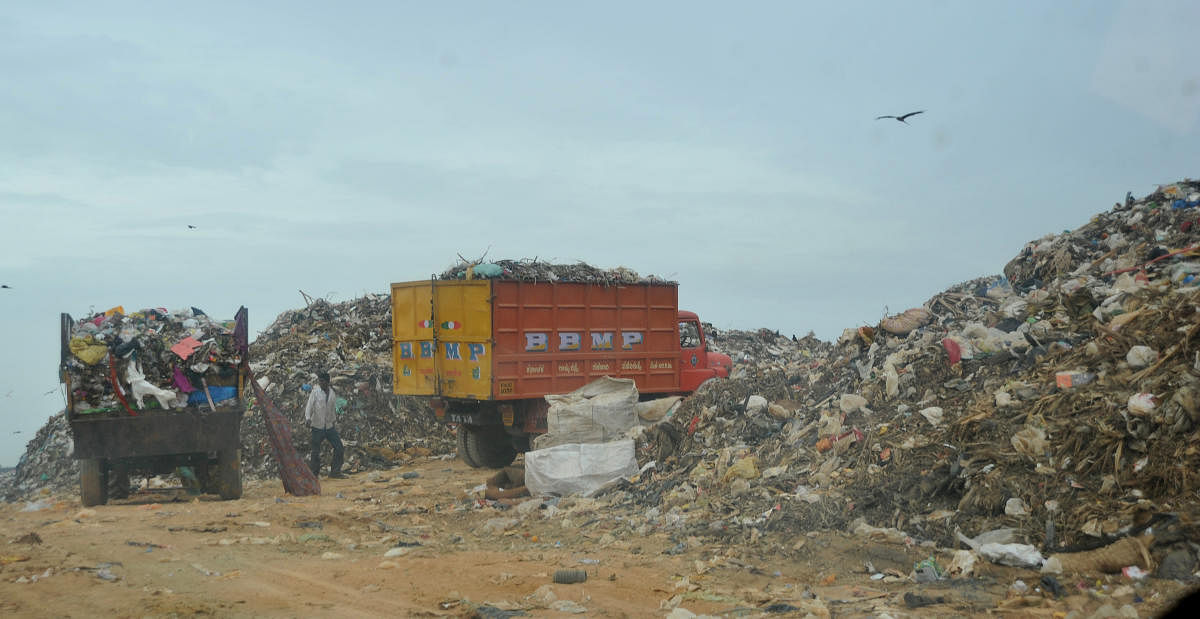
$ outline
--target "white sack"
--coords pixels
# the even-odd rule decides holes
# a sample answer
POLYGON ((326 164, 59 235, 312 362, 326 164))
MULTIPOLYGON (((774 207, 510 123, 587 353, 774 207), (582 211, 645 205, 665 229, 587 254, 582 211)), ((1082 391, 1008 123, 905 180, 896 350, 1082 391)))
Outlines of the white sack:
POLYGON ((547 417, 547 434, 536 438, 534 446, 540 448, 569 443, 598 443, 613 440, 622 436, 637 423, 636 405, 638 401, 638 392, 633 380, 602 377, 568 394, 544 396, 549 405, 547 417))
POLYGON ((576 494, 586 496, 610 481, 623 477, 630 477, 639 473, 634 451, 634 441, 626 439, 612 442, 583 444, 573 443, 525 452, 525 483, 533 496, 566 496, 576 494))

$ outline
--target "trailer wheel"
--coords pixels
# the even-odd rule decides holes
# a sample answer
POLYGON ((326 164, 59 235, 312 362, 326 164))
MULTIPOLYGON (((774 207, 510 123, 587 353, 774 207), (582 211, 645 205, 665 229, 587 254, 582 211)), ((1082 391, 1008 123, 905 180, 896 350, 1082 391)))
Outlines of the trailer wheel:
POLYGON ((106 468, 106 478, 107 498, 116 499, 124 499, 129 497, 130 483, 129 466, 124 463, 118 463, 114 464, 110 463, 106 468))
POLYGON ((494 468, 501 468, 512 463, 516 456, 516 451, 509 436, 502 426, 493 425, 487 426, 473 426, 465 425, 461 427, 468 431, 466 441, 467 450, 477 463, 477 467, 494 468))
MULTIPOLYGON (((242 483, 240 461, 240 449, 223 449, 218 452, 218 461, 215 468, 215 480, 217 493, 221 498, 226 500, 242 498, 242 483)), ((210 467, 209 476, 214 474, 210 467)))
POLYGON ((107 500, 107 479, 104 460, 99 458, 89 458, 79 460, 80 472, 80 493, 82 505, 86 507, 105 504, 107 500))
POLYGON ((471 451, 472 446, 468 440, 470 432, 465 424, 460 424, 457 429, 457 452, 460 459, 473 468, 479 468, 480 464, 471 451))

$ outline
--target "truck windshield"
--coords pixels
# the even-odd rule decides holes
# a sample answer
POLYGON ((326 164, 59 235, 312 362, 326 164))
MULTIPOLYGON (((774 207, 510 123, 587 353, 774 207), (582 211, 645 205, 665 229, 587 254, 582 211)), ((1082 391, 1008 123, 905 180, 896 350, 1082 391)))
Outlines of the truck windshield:
POLYGON ((699 346, 701 341, 697 324, 693 322, 680 322, 679 326, 680 344, 681 348, 695 348, 699 346))

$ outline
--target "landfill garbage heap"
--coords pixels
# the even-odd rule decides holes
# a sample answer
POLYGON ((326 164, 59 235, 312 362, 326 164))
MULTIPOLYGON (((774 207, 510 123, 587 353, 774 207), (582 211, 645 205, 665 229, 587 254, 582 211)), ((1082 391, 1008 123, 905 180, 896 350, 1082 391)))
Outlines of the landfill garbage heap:
MULTIPOLYGON (((1195 569, 1198 513, 1200 347, 1197 287, 1200 185, 1186 180, 1119 204, 1079 228, 1029 242, 999 274, 952 286, 922 305, 872 325, 849 329, 834 343, 770 332, 712 331, 710 341, 736 361, 731 379, 710 383, 687 399, 668 421, 643 431, 638 439, 639 465, 656 460, 656 468, 602 490, 597 500, 630 513, 629 526, 672 530, 683 544, 694 538, 706 543, 780 542, 812 529, 836 528, 953 548, 962 540, 1006 529, 1041 554, 1096 548, 1150 533, 1154 561, 1182 554, 1195 569)), ((319 368, 328 368, 345 400, 343 428, 352 468, 386 466, 405 453, 451 452, 452 440, 423 410, 391 396, 387 378, 391 370, 387 295, 370 295, 340 305, 319 301, 281 315, 251 346, 256 372, 291 416, 300 450, 308 443, 301 421, 305 384, 319 368)), ((49 456, 66 426, 52 419, 32 442, 16 474, 27 489, 61 460, 49 456)), ((242 427, 246 471, 272 474, 260 417, 249 414, 242 427)), ((501 268, 539 278, 563 277, 551 267, 499 261, 501 268)), ((458 277, 467 265, 442 275, 458 277)))
MULTIPOLYGON (((770 536, 786 538, 814 529, 837 528, 872 537, 884 530, 899 538, 956 549, 961 538, 1015 528, 1014 540, 1043 555, 1103 547, 1128 536, 1149 540, 1153 564, 1171 553, 1195 569, 1200 475, 1200 294, 1200 184, 1187 181, 1163 187, 1142 199, 1128 199, 1079 228, 1028 243, 1000 274, 953 286, 920 306, 872 325, 846 330, 834 345, 791 339, 769 331, 736 334, 766 352, 737 365, 729 381, 712 383, 686 400, 670 421, 645 431, 639 439, 639 465, 655 459, 656 470, 609 488, 605 500, 642 512, 648 524, 675 528, 682 543, 691 536, 709 542, 746 543, 770 536)), ((715 333, 715 347, 729 346, 731 334, 715 333)))
MULTIPOLYGON (((410 458, 454 452, 455 437, 448 428, 436 422, 426 405, 415 399, 392 394, 392 353, 390 299, 386 294, 370 294, 347 302, 331 303, 319 298, 302 309, 284 311, 250 345, 251 368, 265 390, 291 422, 297 451, 307 457, 310 433, 302 417, 309 390, 320 370, 329 371, 334 392, 339 395, 337 425, 346 450, 346 471, 391 468, 410 458)), ((253 477, 274 477, 278 466, 271 456, 262 414, 248 414, 242 425, 243 470, 253 477)))

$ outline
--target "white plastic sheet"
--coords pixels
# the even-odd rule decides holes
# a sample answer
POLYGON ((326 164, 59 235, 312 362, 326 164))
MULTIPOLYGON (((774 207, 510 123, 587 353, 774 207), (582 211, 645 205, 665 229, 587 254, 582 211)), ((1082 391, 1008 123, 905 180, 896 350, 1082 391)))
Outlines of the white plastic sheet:
POLYGON ((547 417, 547 433, 536 438, 533 446, 538 449, 571 443, 597 443, 614 440, 622 436, 637 423, 636 405, 638 401, 638 392, 633 380, 602 377, 568 394, 544 396, 549 405, 547 417))
POLYGON ((631 477, 638 473, 633 440, 628 439, 604 443, 572 443, 526 452, 525 457, 526 485, 533 496, 565 496, 577 494, 587 496, 609 482, 624 477, 631 477))

